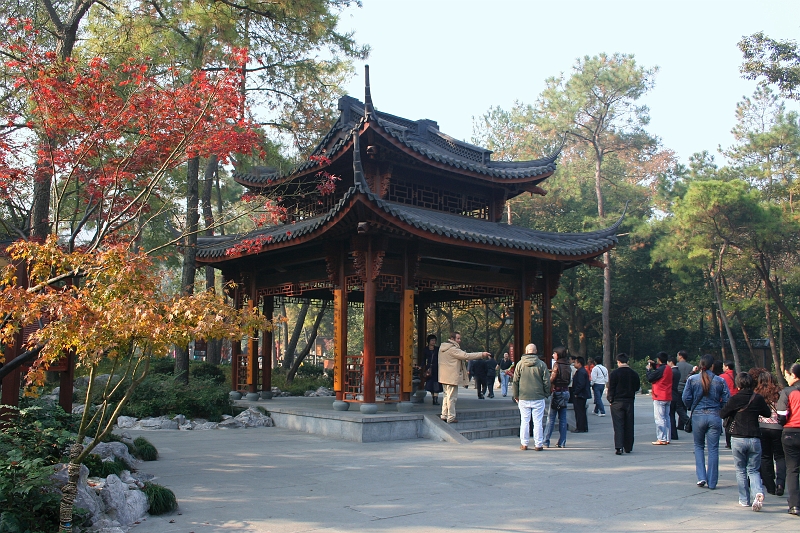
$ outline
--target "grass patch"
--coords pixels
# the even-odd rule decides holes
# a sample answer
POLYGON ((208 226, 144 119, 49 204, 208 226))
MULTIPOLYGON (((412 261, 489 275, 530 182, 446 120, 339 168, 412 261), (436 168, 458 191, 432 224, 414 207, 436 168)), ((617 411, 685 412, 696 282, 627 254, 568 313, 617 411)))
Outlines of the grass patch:
POLYGON ((83 464, 86 465, 89 470, 89 475, 93 477, 100 477, 104 478, 110 475, 118 475, 124 470, 128 470, 129 468, 125 462, 118 458, 116 458, 112 461, 103 461, 99 455, 91 454, 84 460, 83 464))
POLYGON ((160 515, 177 509, 177 500, 174 492, 167 488, 157 484, 149 482, 145 482, 143 492, 147 495, 149 506, 149 514, 154 515, 160 515))
POLYGON ((138 437, 134 440, 135 456, 144 461, 154 461, 158 459, 158 454, 157 450, 152 443, 151 443, 143 437, 138 437))

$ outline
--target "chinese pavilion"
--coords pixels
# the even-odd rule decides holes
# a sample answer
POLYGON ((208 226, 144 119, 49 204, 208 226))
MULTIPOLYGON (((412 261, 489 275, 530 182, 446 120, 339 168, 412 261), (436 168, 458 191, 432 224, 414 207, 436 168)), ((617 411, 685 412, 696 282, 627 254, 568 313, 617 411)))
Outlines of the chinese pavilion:
MULTIPOLYGON (((462 142, 442 133, 435 121, 406 119, 376 110, 372 101, 367 70, 364 103, 346 95, 339 100, 340 117, 307 162, 287 173, 266 170, 234 175, 237 182, 255 192, 274 195, 283 190, 280 201, 288 216, 285 224, 262 228, 245 235, 198 238, 197 265, 218 267, 226 280, 236 281, 235 305, 262 305, 270 318, 276 298, 332 301, 334 314, 334 388, 337 400, 361 403, 362 412, 374 412, 376 401, 407 401, 412 390, 412 369, 424 346, 426 334, 426 306, 436 303, 495 300, 513 307, 513 348, 518 355, 531 338, 533 300, 542 310, 543 355, 552 354, 551 302, 563 270, 583 264, 602 266, 596 258, 616 245, 618 224, 589 233, 561 233, 537 231, 500 222, 506 201, 523 193, 546 194, 539 185, 555 171, 557 154, 543 159, 512 162, 492 161, 490 150, 462 142), (348 306, 363 306, 363 352, 355 355, 347 351, 348 306), (340 177, 332 195, 314 194, 321 170, 340 177)), ((264 357, 258 372, 258 335, 251 336, 246 353, 234 342, 233 388, 249 392, 271 391, 272 333, 263 331, 264 357)))

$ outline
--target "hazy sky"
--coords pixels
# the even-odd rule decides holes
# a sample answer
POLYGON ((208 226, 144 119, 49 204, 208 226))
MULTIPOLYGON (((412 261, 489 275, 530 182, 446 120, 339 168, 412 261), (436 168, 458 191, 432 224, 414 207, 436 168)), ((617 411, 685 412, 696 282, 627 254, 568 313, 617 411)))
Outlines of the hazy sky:
MULTIPOLYGON (((630 52, 643 67, 659 66, 655 89, 643 99, 650 108, 651 120, 648 130, 657 136, 685 162, 692 153, 706 149, 716 154, 717 146, 729 147, 736 103, 755 89, 755 82, 742 79, 738 71, 742 57, 736 43, 744 36, 761 30, 774 39, 800 39, 800 2, 771 0, 671 0, 605 1, 420 0, 363 0, 363 8, 351 8, 343 13, 340 28, 355 30, 358 41, 373 47, 369 61, 373 100, 378 109, 412 119, 428 118, 437 121, 442 131, 467 142, 472 138, 473 120, 494 105, 509 109, 515 100, 533 104, 543 88, 545 78, 570 70, 579 56, 630 52)), ((357 62, 356 75, 347 88, 349 94, 363 100, 363 62, 357 62)))

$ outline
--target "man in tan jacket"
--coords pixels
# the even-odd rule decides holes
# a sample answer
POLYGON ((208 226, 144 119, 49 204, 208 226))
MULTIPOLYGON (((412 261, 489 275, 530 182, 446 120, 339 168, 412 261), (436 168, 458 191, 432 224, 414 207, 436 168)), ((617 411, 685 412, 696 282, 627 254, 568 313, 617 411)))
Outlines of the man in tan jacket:
POLYGON ((452 332, 449 340, 442 343, 439 349, 439 381, 442 385, 444 390, 444 397, 442 404, 441 419, 449 423, 457 422, 455 408, 459 386, 468 385, 468 375, 466 361, 483 358, 488 358, 490 354, 486 352, 480 352, 468 353, 460 349, 461 337, 460 332, 452 332))

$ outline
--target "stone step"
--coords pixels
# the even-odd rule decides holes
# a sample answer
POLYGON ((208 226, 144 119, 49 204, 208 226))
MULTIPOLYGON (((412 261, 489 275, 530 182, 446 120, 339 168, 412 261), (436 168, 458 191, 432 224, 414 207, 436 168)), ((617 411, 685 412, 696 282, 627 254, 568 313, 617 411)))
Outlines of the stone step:
POLYGON ((511 436, 519 436, 519 423, 513 426, 496 427, 483 429, 459 430, 459 433, 466 438, 470 440, 511 436))
POLYGON ((489 418, 473 419, 463 419, 459 413, 458 422, 452 425, 456 431, 480 429, 487 429, 502 426, 511 426, 515 424, 519 425, 520 416, 517 412, 516 416, 498 416, 489 418))
POLYGON ((486 409, 457 409, 457 418, 460 420, 468 420, 485 419, 501 417, 519 416, 519 409, 515 406, 510 406, 506 408, 486 409))

